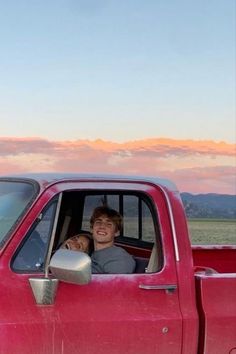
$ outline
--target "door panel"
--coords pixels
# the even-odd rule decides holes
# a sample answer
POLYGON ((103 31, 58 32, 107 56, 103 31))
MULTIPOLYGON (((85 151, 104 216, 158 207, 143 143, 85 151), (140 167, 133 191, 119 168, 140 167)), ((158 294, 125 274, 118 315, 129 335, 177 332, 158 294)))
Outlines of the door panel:
MULTIPOLYGON (((28 276, 16 275, 12 278, 14 286, 0 293, 0 302, 4 305, 1 314, 1 332, 0 337, 1 349, 0 353, 8 354, 25 354, 32 353, 36 354, 51 353, 75 354, 96 353, 110 354, 121 353, 150 354, 157 353, 164 354, 168 353, 177 354, 181 353, 182 323, 177 290, 172 293, 168 293, 164 290, 146 290, 138 288, 140 283, 152 283, 165 284, 163 277, 156 274, 138 275, 93 275, 90 284, 81 286, 64 283, 60 283, 57 294, 55 304, 50 306, 36 305, 28 280, 28 276)), ((0 289, 4 289, 3 283, 0 289)), ((169 281, 174 282, 173 278, 169 281)))
POLYGON ((68 305, 59 311, 66 329, 70 325, 68 349, 71 341, 75 344, 75 338, 82 353, 91 353, 92 350, 97 353, 169 353, 175 354, 180 353, 182 329, 178 300, 178 292, 168 293, 164 290, 146 290, 138 288, 140 283, 147 283, 148 279, 152 284, 157 275, 94 275, 91 283, 86 286, 81 286, 61 284, 60 294, 58 291, 57 304, 64 303, 68 305), (74 315, 70 319, 69 323, 66 324, 68 312, 74 315), (70 323, 76 322, 76 326, 70 323))

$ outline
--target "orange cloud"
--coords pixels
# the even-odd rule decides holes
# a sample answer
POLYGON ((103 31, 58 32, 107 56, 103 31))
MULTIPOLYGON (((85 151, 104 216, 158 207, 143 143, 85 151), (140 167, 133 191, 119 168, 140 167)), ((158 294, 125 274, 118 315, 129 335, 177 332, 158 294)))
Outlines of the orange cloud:
POLYGON ((137 174, 157 176, 168 178, 175 182, 181 191, 196 193, 203 193, 212 192, 217 193, 236 194, 235 188, 236 178, 236 145, 222 142, 166 139, 162 138, 141 140, 119 143, 101 140, 51 141, 39 138, 12 138, 1 137, 0 142, 0 153, 1 175, 22 172, 35 172, 40 171, 49 172, 60 171, 104 173, 127 174, 137 174))
POLYGON ((224 142, 184 140, 166 139, 162 138, 156 139, 150 139, 134 141, 123 143, 119 143, 104 141, 99 139, 93 141, 87 140, 65 141, 49 141, 45 139, 35 137, 35 138, 13 138, 0 137, 0 155, 18 154, 31 152, 36 153, 44 153, 50 151, 56 154, 65 151, 72 153, 77 151, 90 150, 102 151, 110 153, 114 152, 118 153, 127 152, 134 154, 151 154, 172 155, 187 154, 185 155, 197 154, 235 156, 236 150, 235 145, 224 142))

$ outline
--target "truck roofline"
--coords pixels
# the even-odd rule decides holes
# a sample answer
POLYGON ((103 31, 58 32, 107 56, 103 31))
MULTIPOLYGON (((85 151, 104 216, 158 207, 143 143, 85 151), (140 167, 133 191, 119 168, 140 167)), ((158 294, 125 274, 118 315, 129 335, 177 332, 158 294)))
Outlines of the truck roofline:
POLYGON ((171 181, 167 179, 151 176, 126 175, 124 174, 107 174, 97 173, 99 174, 91 173, 83 173, 65 172, 67 173, 60 172, 56 173, 44 172, 38 173, 30 173, 16 174, 4 175, 0 176, 0 180, 12 179, 16 179, 33 180, 37 182, 44 187, 56 182, 66 181, 91 180, 103 180, 118 181, 136 182, 151 183, 158 186, 162 187, 167 190, 173 192, 178 192, 177 186, 171 181))

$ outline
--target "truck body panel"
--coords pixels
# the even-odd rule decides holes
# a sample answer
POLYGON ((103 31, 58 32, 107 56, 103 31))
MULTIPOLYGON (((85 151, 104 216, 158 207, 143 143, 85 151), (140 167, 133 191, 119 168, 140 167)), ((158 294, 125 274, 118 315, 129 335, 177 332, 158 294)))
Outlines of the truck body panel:
MULTIPOLYGON (((114 353, 203 354, 224 354, 236 348, 236 310, 235 305, 236 287, 236 270, 234 257, 236 251, 234 247, 223 248, 191 247, 186 218, 181 199, 176 187, 169 181, 144 177, 77 175, 38 175, 30 175, 0 178, 0 181, 33 183, 35 194, 22 211, 15 223, 4 236, 3 231, 0 252, 0 302, 1 306, 0 319, 0 353, 8 354, 79 353, 114 353), (89 228, 89 216, 94 204, 105 199, 120 210, 124 219, 124 230, 115 243, 127 250, 135 259, 137 263, 144 262, 145 268, 132 274, 94 274, 89 284, 82 285, 60 282, 56 294, 55 301, 50 304, 37 304, 28 279, 35 278, 41 279, 54 277, 48 272, 47 261, 56 251, 64 238, 76 231, 89 228), (156 258, 156 267, 147 272, 153 253, 156 258), (35 262, 34 257, 38 251, 41 255, 35 262), (224 334, 224 340, 220 340, 220 332, 224 334), (38 243, 39 239, 43 246, 43 251, 38 243)), ((8 192, 0 189, 0 215, 1 213, 1 195, 6 199, 8 192)), ((6 218, 6 211, 3 207, 2 220, 6 218)))
POLYGON ((230 353, 235 348, 236 328, 235 324, 236 306, 236 274, 220 274, 216 273, 211 275, 197 274, 196 277, 197 295, 199 310, 199 314, 201 318, 200 339, 201 337, 200 347, 201 353, 213 354, 230 353))

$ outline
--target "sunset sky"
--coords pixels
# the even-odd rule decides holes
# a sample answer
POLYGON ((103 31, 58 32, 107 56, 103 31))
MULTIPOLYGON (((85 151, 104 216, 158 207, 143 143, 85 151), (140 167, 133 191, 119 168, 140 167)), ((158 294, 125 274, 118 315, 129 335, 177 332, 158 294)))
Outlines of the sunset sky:
POLYGON ((65 171, 157 176, 168 178, 177 184, 181 192, 236 194, 236 0, 169 0, 52 0, 48 1, 30 0, 0 1, 0 175, 25 172, 65 171))

